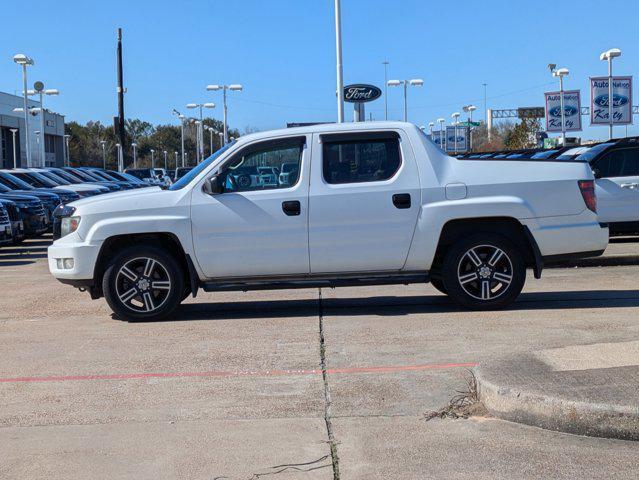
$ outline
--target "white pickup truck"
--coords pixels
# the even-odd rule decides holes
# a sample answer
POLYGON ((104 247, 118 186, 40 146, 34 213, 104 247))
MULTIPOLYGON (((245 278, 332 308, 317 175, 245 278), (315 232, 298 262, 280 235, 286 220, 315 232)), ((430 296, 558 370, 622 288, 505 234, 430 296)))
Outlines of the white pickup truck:
POLYGON ((55 241, 48 249, 49 270, 58 280, 90 292, 93 298, 104 296, 117 316, 140 321, 169 316, 183 299, 199 290, 214 291, 420 283, 430 282, 460 305, 477 309, 503 308, 515 300, 524 285, 527 267, 539 278, 546 260, 599 255, 607 247, 608 229, 598 224, 592 172, 586 162, 566 162, 458 160, 444 155, 414 124, 393 122, 364 123, 330 124, 251 134, 225 146, 170 187, 118 192, 74 202, 56 211, 55 241), (239 184, 235 172, 254 167, 273 167, 281 171, 284 164, 289 172, 286 182, 239 184))

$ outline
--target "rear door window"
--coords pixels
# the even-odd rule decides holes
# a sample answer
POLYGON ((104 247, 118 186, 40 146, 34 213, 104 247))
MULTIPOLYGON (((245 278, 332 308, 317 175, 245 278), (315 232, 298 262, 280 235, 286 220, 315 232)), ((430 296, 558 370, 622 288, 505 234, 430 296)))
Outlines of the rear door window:
POLYGON ((330 184, 338 184, 371 182, 387 180, 394 176, 401 164, 400 148, 398 135, 388 132, 381 132, 380 134, 372 133, 368 134, 354 135, 350 138, 346 135, 341 140, 339 135, 331 135, 323 136, 323 175, 326 182, 330 184))
POLYGON ((639 176, 639 147, 635 148, 616 149, 606 154, 594 163, 593 167, 598 177, 603 178, 625 177, 634 176, 639 176))

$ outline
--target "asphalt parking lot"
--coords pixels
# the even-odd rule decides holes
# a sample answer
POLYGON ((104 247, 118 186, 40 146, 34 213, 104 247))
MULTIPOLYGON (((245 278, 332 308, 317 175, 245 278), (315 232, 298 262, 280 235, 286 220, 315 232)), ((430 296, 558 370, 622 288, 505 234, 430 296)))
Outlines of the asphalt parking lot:
POLYGON ((114 319, 103 300, 91 301, 88 295, 56 282, 47 272, 45 238, 0 251, 0 478, 210 478, 248 479, 275 475, 279 478, 333 478, 337 469, 342 479, 399 478, 637 478, 638 442, 570 435, 482 416, 465 419, 426 419, 427 413, 441 409, 466 383, 470 369, 495 357, 577 345, 631 343, 639 337, 639 238, 612 242, 605 256, 582 267, 547 268, 541 281, 530 279, 522 296, 513 309, 496 312, 469 312, 458 309, 429 285, 207 294, 189 300, 171 320, 154 323, 130 323, 114 319))

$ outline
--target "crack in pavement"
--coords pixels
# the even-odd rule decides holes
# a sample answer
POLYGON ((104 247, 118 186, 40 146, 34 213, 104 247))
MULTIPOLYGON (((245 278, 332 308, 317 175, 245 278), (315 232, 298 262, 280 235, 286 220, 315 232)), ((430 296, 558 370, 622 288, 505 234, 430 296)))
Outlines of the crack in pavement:
POLYGON ((329 444, 333 470, 333 480, 340 480, 339 465, 339 459, 337 449, 337 443, 334 436, 331 418, 331 401, 330 388, 328 380, 328 375, 326 357, 326 343, 325 339, 322 294, 322 289, 318 287, 318 306, 319 328, 320 354, 320 364, 322 372, 322 377, 324 386, 325 406, 325 411, 324 416, 329 444))

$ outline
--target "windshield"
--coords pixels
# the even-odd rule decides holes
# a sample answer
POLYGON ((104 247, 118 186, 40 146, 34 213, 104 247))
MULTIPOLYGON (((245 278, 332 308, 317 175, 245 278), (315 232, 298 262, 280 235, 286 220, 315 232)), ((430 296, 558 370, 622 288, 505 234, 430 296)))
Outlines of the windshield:
POLYGON ((68 181, 73 184, 82 183, 83 183, 82 180, 73 175, 68 172, 64 171, 65 170, 56 169, 54 171, 56 175, 68 181))
POLYGON ((571 160, 583 153, 584 153, 590 148, 588 147, 577 147, 572 149, 568 150, 557 157, 557 160, 571 160))
POLYGON ((5 185, 11 189, 31 190, 35 188, 30 185, 22 180, 10 174, 6 173, 0 173, 0 181, 5 185))
POLYGON ((14 172, 13 175, 18 178, 24 181, 34 187, 43 188, 51 188, 57 186, 47 179, 33 172, 25 173, 27 172, 14 172))
POLYGON ((62 178, 51 172, 47 171, 42 171, 44 172, 38 172, 42 175, 48 178, 53 181, 59 185, 70 185, 70 182, 62 178))
POLYGON ((548 158, 558 151, 558 150, 554 149, 556 150, 551 150, 540 152, 535 154, 530 158, 535 159, 544 159, 548 158))
POLYGON ((236 141, 232 141, 226 145, 215 152, 210 156, 173 184, 167 189, 172 190, 178 190, 183 188, 187 185, 204 170, 223 153, 236 143, 236 141))
POLYGON ((586 151, 577 156, 575 160, 580 161, 584 161, 589 162, 602 152, 608 148, 614 145, 615 143, 610 142, 608 143, 604 143, 594 146, 586 151))
POLYGON ((86 181, 93 182, 103 182, 104 180, 95 177, 84 171, 77 169, 71 171, 77 176, 86 181))

